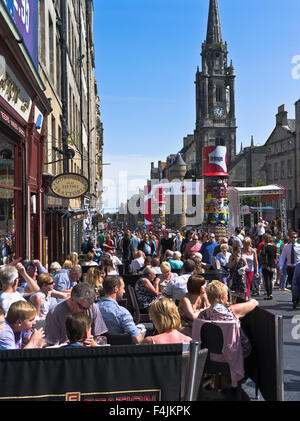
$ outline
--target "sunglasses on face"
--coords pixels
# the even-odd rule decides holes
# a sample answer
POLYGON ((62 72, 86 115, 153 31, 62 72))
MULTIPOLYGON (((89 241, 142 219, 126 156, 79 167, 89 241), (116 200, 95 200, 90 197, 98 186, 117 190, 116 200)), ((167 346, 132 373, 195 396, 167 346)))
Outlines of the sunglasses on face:
POLYGON ((85 311, 89 310, 90 306, 86 307, 82 306, 79 302, 76 301, 77 306, 82 310, 85 311))

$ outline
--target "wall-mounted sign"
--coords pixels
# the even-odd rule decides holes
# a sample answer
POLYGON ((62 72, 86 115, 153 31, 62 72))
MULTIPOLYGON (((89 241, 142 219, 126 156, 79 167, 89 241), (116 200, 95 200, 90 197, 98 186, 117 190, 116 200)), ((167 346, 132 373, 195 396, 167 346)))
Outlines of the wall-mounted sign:
POLYGON ((6 68, 4 73, 0 75, 0 94, 18 113, 25 121, 28 121, 29 119, 32 103, 32 102, 29 96, 22 85, 16 77, 8 65, 6 63, 6 68))
POLYGON ((38 66, 38 0, 2 0, 2 2, 7 9, 14 23, 20 34, 23 38, 28 51, 37 69, 38 66))
POLYGON ((85 195, 89 189, 89 181, 83 176, 79 174, 73 173, 68 173, 66 174, 62 174, 55 177, 52 182, 51 187, 53 191, 56 195, 60 197, 69 199, 73 199, 81 197, 85 195))
POLYGON ((17 123, 12 117, 11 118, 1 106, 0 109, 0 121, 4 122, 7 126, 11 128, 15 133, 24 138, 26 134, 24 128, 17 123))

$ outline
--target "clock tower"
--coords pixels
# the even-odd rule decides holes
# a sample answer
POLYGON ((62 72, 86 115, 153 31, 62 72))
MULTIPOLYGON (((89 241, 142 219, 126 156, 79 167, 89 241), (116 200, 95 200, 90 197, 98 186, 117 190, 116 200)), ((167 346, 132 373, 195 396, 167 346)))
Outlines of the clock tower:
POLYGON ((216 146, 221 145, 227 147, 227 161, 229 169, 236 155, 236 133, 235 102, 235 74, 232 62, 228 65, 228 59, 227 42, 223 43, 218 5, 218 0, 210 0, 208 21, 206 41, 202 44, 202 69, 197 68, 196 79, 195 83, 196 87, 196 124, 194 135, 196 146, 196 174, 197 178, 201 178, 202 174, 202 146, 216 146))

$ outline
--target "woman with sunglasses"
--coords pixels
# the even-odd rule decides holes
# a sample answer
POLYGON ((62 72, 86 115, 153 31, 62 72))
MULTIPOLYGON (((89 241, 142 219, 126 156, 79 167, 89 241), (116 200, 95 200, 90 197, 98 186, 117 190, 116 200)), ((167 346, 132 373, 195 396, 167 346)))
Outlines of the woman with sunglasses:
POLYGON ((34 294, 30 297, 30 302, 36 307, 37 311, 37 320, 45 320, 51 304, 51 298, 56 298, 65 299, 69 298, 70 294, 68 293, 58 291, 54 289, 54 283, 53 278, 50 274, 46 273, 38 276, 37 283, 40 289, 39 291, 34 294))

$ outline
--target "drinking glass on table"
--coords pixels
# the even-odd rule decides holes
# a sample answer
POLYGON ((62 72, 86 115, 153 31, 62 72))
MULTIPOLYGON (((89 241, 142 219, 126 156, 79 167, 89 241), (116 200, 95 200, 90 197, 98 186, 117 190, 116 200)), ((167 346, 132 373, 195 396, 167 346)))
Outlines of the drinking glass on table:
POLYGON ((98 346, 106 346, 107 344, 107 337, 103 336, 96 336, 94 339, 98 346))

